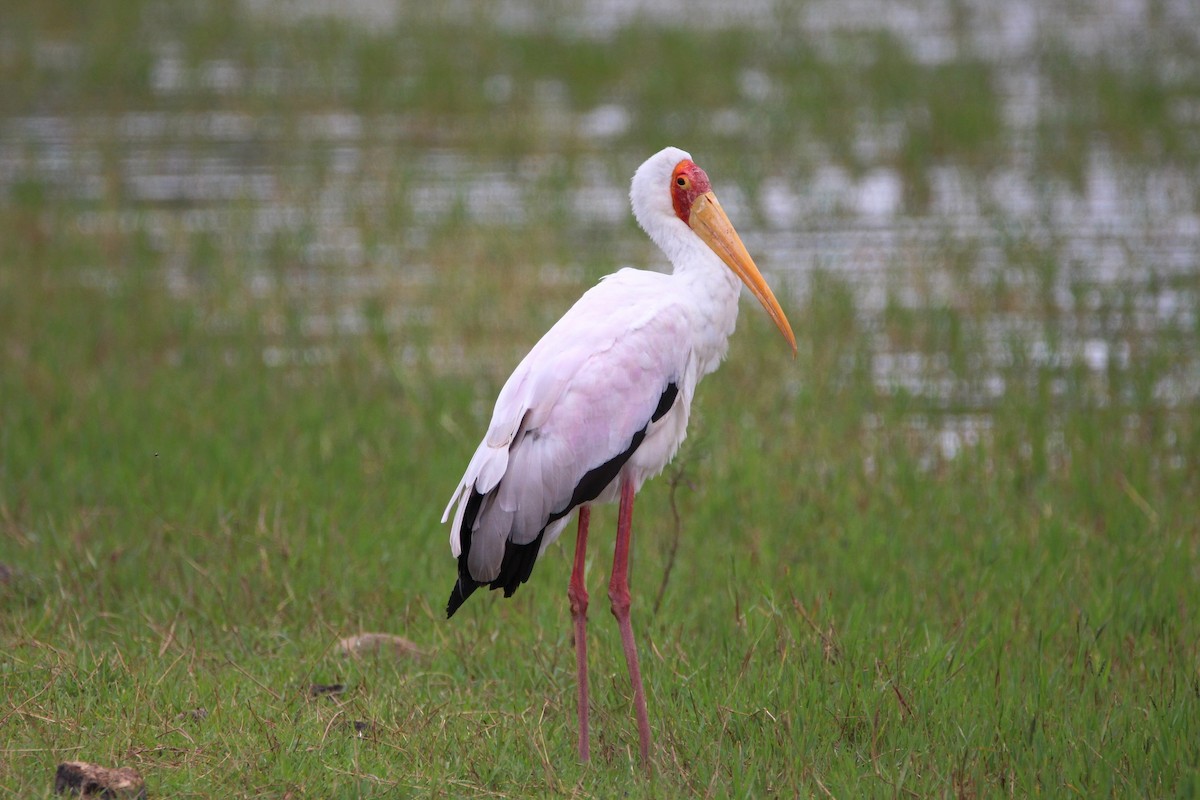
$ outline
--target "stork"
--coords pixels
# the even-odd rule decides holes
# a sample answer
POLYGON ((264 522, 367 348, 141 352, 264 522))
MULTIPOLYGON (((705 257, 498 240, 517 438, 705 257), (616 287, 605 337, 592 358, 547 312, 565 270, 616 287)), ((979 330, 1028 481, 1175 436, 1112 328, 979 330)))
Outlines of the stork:
POLYGON ((644 481, 662 472, 684 440, 694 391, 701 377, 715 370, 725 355, 736 321, 741 283, 760 301, 795 353, 796 341, 787 318, 713 193, 707 174, 682 150, 670 146, 645 160, 633 176, 629 198, 636 221, 672 263, 671 274, 624 267, 586 292, 527 354, 501 389, 488 427, 443 515, 443 524, 454 512, 449 542, 459 570, 447 607, 448 618, 483 584, 509 597, 529 578, 534 565, 578 509, 578 534, 568 589, 577 657, 579 757, 589 759, 588 687, 586 629, 588 596, 583 575, 591 504, 619 500, 618 524, 609 594, 632 684, 642 763, 649 764, 650 728, 630 614, 628 572, 633 502, 644 481))

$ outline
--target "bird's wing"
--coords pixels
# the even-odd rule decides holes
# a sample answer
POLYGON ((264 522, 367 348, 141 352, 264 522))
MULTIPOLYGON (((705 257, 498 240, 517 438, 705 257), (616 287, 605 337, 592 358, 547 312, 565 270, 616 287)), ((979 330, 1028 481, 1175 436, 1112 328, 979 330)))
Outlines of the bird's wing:
POLYGON ((531 547, 527 568, 532 568, 548 525, 565 517, 575 506, 595 499, 612 481, 652 424, 671 407, 691 356, 687 307, 670 296, 669 276, 627 269, 614 274, 586 293, 533 348, 500 391, 488 432, 476 451, 442 518, 444 522, 457 502, 451 534, 452 550, 475 582, 501 581, 514 547, 531 547))

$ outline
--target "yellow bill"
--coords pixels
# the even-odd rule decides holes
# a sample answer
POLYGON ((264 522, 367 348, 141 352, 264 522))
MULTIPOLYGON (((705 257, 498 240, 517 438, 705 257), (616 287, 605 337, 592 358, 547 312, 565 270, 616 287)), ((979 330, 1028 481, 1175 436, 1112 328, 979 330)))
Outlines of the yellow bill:
POLYGON ((712 191, 708 191, 695 199, 690 212, 689 223, 692 229, 744 283, 759 301, 790 345, 795 355, 797 349, 796 340, 787 318, 772 291, 765 281, 712 191))

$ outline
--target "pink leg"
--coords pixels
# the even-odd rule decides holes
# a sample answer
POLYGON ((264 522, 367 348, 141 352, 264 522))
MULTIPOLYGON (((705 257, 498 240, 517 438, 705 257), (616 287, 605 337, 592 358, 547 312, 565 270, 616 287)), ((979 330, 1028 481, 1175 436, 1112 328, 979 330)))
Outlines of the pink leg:
POLYGON ((634 489, 632 483, 622 479, 619 516, 612 575, 609 588, 612 612, 617 620, 634 693, 634 700, 639 732, 641 761, 645 765, 649 764, 650 729, 638 658, 630 620, 631 599, 628 584, 628 554, 630 542, 634 489))
POLYGON ((589 505, 581 505, 578 510, 579 523, 573 569, 568 590, 571 612, 574 625, 574 636, 577 661, 578 712, 579 726, 578 748, 580 760, 585 762, 589 760, 589 713, 587 651, 586 634, 588 599, 584 577, 585 558, 590 511, 589 505))

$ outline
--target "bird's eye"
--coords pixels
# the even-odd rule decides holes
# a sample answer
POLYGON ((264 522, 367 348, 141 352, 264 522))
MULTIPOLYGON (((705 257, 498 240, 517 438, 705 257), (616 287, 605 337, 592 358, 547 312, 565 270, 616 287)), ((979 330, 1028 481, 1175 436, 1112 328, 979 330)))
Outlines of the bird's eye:
POLYGON ((681 176, 676 179, 676 183, 678 186, 683 187, 687 185, 687 178, 681 176))

